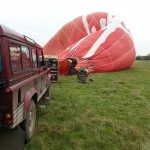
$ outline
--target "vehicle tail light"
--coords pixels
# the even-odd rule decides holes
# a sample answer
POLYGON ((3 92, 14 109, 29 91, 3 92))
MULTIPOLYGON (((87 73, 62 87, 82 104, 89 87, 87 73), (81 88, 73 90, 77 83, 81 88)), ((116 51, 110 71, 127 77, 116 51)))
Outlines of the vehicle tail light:
POLYGON ((11 119, 11 114, 6 114, 5 117, 7 119, 11 119))
POLYGON ((3 117, 1 113, 0 115, 0 121, 4 120, 3 119, 3 117))
POLYGON ((7 125, 11 125, 13 123, 12 120, 12 115, 8 113, 5 115, 5 122, 7 125))
POLYGON ((13 124, 12 123, 12 120, 6 120, 6 124, 9 125, 13 124))

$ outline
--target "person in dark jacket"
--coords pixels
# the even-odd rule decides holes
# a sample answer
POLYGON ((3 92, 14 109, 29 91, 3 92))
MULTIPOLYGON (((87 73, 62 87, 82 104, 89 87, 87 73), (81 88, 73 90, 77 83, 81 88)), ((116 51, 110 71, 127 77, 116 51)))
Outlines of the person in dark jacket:
POLYGON ((71 75, 72 76, 73 75, 73 71, 74 71, 76 64, 77 66, 77 62, 76 58, 65 58, 71 60, 71 65, 68 71, 67 75, 71 75))

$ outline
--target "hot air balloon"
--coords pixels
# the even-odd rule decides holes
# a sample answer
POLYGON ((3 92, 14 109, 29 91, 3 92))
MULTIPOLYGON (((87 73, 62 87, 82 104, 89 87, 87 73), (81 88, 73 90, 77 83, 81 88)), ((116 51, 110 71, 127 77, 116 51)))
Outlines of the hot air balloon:
POLYGON ((57 55, 59 58, 59 65, 62 69, 62 67, 67 70, 62 74, 67 74, 68 65, 64 66, 64 61, 69 57, 76 57, 78 64, 76 68, 78 71, 80 67, 85 66, 89 68, 90 72, 109 72, 116 71, 124 69, 131 67, 134 62, 136 55, 133 38, 130 32, 126 27, 123 21, 115 16, 108 13, 102 12, 95 12, 97 13, 92 13, 84 16, 80 16, 69 22, 62 27, 48 42, 44 47, 44 55, 57 55))

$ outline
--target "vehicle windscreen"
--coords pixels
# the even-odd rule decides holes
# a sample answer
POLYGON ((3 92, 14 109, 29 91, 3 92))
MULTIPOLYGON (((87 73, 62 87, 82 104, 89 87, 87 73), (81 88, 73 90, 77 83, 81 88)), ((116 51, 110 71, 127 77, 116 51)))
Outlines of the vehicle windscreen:
POLYGON ((2 57, 1 48, 1 44, 0 46, 0 72, 2 72, 2 57))

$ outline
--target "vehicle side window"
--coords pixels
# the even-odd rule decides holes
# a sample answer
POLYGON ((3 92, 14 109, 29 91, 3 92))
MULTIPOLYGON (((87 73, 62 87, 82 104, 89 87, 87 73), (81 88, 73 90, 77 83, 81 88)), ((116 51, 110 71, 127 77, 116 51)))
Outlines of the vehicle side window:
POLYGON ((41 52, 39 49, 38 54, 39 66, 40 67, 44 65, 44 62, 42 50, 41 52))
POLYGON ((22 54, 22 58, 23 70, 27 70, 30 69, 31 65, 30 64, 30 55, 28 47, 24 46, 21 46, 22 54))
POLYGON ((37 51, 34 49, 32 49, 32 61, 33 67, 37 68, 38 67, 37 56, 37 51))
POLYGON ((2 59, 1 48, 1 44, 0 46, 0 72, 2 72, 2 59))
POLYGON ((19 45, 14 44, 10 44, 10 53, 11 63, 11 67, 13 72, 18 72, 22 70, 21 61, 21 50, 19 45))

